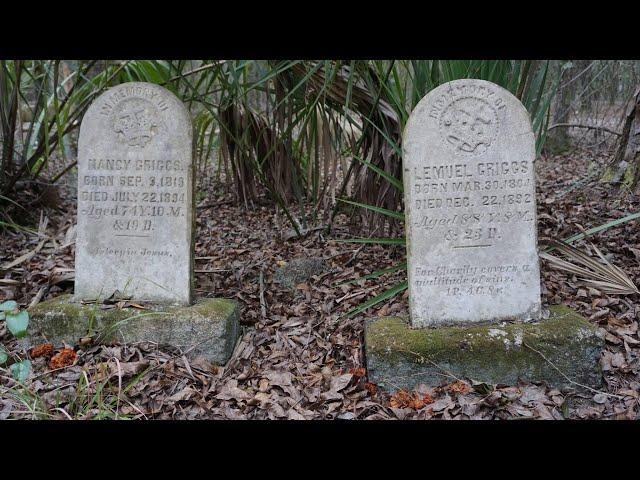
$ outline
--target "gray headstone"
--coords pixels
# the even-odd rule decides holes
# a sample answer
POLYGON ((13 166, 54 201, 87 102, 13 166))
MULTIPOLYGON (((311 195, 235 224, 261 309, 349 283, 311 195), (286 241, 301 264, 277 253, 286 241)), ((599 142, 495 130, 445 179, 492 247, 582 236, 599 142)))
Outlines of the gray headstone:
POLYGON ((403 159, 411 324, 416 327, 513 320, 532 320, 540 317, 540 283, 537 244, 534 162, 535 140, 528 113, 518 99, 505 89, 487 81, 470 79, 449 82, 433 90, 420 101, 409 118, 403 137, 403 159))
POLYGON ((192 299, 194 234, 193 157, 193 135, 189 113, 180 100, 164 88, 153 84, 134 82, 119 85, 110 89, 95 100, 86 113, 81 124, 78 149, 78 210, 75 277, 75 298, 90 299, 109 297, 116 290, 135 299, 166 303, 189 304, 192 299))

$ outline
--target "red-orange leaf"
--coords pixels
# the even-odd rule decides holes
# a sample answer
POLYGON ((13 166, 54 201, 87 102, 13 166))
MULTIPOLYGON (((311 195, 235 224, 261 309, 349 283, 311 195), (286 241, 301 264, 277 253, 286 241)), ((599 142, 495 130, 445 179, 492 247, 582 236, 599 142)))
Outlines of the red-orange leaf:
POLYGON ((69 348, 64 348, 53 356, 50 361, 48 367, 53 370, 73 365, 77 357, 76 353, 73 349, 69 348))
POLYGON ((49 357, 53 355, 54 350, 52 344, 46 343, 39 345, 35 346, 31 349, 29 353, 32 358, 36 358, 44 356, 49 357))

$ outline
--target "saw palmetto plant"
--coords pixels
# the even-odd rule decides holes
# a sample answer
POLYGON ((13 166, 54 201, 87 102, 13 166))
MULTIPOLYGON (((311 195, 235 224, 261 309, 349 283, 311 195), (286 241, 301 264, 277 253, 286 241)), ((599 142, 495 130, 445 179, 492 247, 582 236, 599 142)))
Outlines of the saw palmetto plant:
MULTIPOLYGON (((536 152, 540 152, 546 138, 546 129, 549 119, 549 107, 558 81, 549 78, 549 62, 517 61, 436 61, 415 61, 403 62, 394 69, 392 68, 385 87, 386 97, 397 113, 400 120, 402 130, 412 109, 423 96, 434 88, 448 81, 465 78, 475 78, 487 80, 502 86, 511 92, 522 101, 529 112, 536 137, 536 152)), ((401 224, 405 221, 401 206, 383 205, 378 202, 362 202, 356 197, 341 200, 346 203, 401 224)), ((399 193, 397 197, 402 198, 402 178, 394 172, 384 168, 382 164, 373 162, 371 158, 355 156, 371 176, 376 176, 399 193)), ((407 289, 407 282, 401 282, 360 305, 347 314, 354 315, 391 297, 407 289)), ((346 240, 344 241, 359 243, 405 245, 405 237, 369 237, 346 240)), ((400 139, 386 134, 385 139, 399 158, 401 148, 400 139)), ((405 269, 407 264, 401 264, 396 267, 371 274, 372 278, 405 269)))
POLYGON ((582 284, 596 289, 606 294, 636 294, 640 292, 631 279, 621 269, 610 262, 594 244, 588 245, 595 253, 595 257, 563 241, 551 239, 547 241, 551 248, 561 254, 562 258, 547 252, 541 252, 540 257, 547 261, 552 268, 574 275, 582 284))
MULTIPOLYGON (((441 83, 458 78, 483 78, 504 86, 519 96, 530 110, 541 141, 550 94, 547 90, 548 62, 526 61, 381 61, 309 61, 198 60, 50 61, 4 61, 0 63, 0 111, 2 142, 0 173, 1 193, 6 196, 20 179, 37 179, 44 171, 50 157, 56 152, 67 161, 68 168, 49 174, 49 180, 56 181, 74 165, 65 137, 77 128, 84 112, 93 99, 109 86, 126 81, 144 81, 163 85, 182 99, 192 112, 196 131, 198 166, 204 169, 212 154, 219 150, 217 164, 210 167, 228 174, 224 177, 240 202, 250 207, 260 193, 265 193, 280 205, 295 226, 317 221, 319 211, 336 213, 339 198, 347 197, 356 202, 395 212, 402 211, 402 195, 392 178, 401 179, 401 132, 412 108, 425 93, 441 83), (310 202, 314 205, 311 218, 307 218, 303 204, 310 202)), ((363 229, 371 231, 383 225, 396 223, 373 209, 357 208, 353 211, 363 229)))
POLYGON ((170 71, 165 63, 157 61, 125 61, 119 62, 44 60, 5 61, 0 61, 0 138, 2 147, 0 161, 0 193, 7 197, 20 180, 38 181, 52 155, 57 154, 69 164, 60 172, 51 174, 48 180, 54 183, 76 163, 71 154, 67 140, 68 135, 79 127, 83 114, 94 99, 108 87, 118 83, 140 79, 157 83, 168 83, 170 71))
POLYGON ((338 210, 350 214, 354 228, 367 236, 352 241, 403 245, 404 240, 396 237, 403 224, 401 133, 413 107, 426 93, 444 82, 462 78, 483 78, 505 87, 521 100, 531 115, 539 149, 544 142, 550 102, 554 92, 548 61, 468 60, 325 60, 321 61, 303 60, 125 60, 121 61, 6 61, 0 63, 0 119, 2 130, 2 153, 0 168, 0 194, 9 197, 19 179, 39 179, 56 151, 65 161, 67 166, 49 174, 47 180, 54 183, 75 166, 75 159, 65 147, 67 135, 78 128, 82 115, 93 99, 111 85, 128 81, 145 81, 162 85, 177 95, 192 112, 196 142, 196 160, 199 173, 212 168, 216 177, 223 180, 239 202, 250 209, 260 195, 266 195, 280 207, 297 233, 318 222, 330 229, 338 210), (31 111, 28 118, 20 118, 21 106, 31 111))

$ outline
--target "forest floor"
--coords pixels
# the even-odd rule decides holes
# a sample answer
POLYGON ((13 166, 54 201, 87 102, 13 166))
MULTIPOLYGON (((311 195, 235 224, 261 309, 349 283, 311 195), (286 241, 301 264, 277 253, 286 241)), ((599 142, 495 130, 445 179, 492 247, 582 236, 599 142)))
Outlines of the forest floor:
MULTIPOLYGON (((476 390, 472 383, 444 377, 440 387, 419 386, 415 391, 384 393, 368 381, 363 356, 363 326, 365 318, 407 314, 407 292, 351 318, 343 314, 404 279, 401 271, 373 279, 338 285, 404 261, 404 251, 401 247, 344 243, 336 240, 352 237, 345 214, 338 215, 330 236, 318 229, 299 239, 285 237, 290 227, 274 206, 265 204, 249 210, 237 205, 215 185, 197 208, 196 267, 197 295, 234 299, 240 304, 243 337, 224 369, 198 359, 189 362, 179 350, 149 343, 110 345, 71 345, 66 360, 51 362, 51 351, 27 351, 0 325, 0 342, 14 358, 31 358, 33 371, 23 385, 15 383, 7 368, 0 368, 0 418, 313 419, 386 419, 595 418, 636 419, 640 417, 640 296, 607 296, 542 263, 543 305, 564 304, 573 307, 601 329, 607 341, 601 357, 605 384, 601 393, 577 388, 560 390, 541 384, 495 385, 476 390), (328 268, 291 290, 276 282, 275 269, 298 257, 322 257, 328 268)), ((32 218, 40 234, 9 229, 0 234, 0 300, 15 299, 22 308, 73 290, 75 202, 70 196, 56 208, 41 207, 28 191, 17 202, 27 206, 26 211, 14 206, 9 212, 14 220, 32 218)), ((597 182, 597 175, 608 153, 576 148, 567 154, 543 156, 536 162, 539 236, 564 238, 640 210, 640 199, 631 195, 614 195, 609 186, 597 182)), ((640 282, 640 223, 636 219, 593 236, 589 240, 636 282, 640 282)))

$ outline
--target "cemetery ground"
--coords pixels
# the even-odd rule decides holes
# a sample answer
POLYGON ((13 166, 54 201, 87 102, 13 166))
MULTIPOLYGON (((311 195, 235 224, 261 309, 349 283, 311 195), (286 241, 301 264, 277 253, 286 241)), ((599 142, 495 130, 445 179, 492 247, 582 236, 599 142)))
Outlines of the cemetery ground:
MULTIPOLYGON (((247 210, 210 179, 199 179, 196 240, 196 296, 229 298, 239 302, 242 337, 226 367, 217 367, 202 360, 188 360, 182 351, 149 343, 96 345, 89 339, 78 345, 42 345, 28 351, 0 325, 0 341, 12 356, 31 359, 33 371, 24 384, 18 384, 6 368, 0 368, 0 418, 287 419, 480 419, 499 418, 584 419, 588 418, 637 419, 640 414, 640 304, 638 296, 606 296, 541 261, 542 305, 567 304, 599 327, 607 342, 600 358, 604 379, 602 390, 589 390, 578 385, 561 391, 545 384, 490 385, 479 379, 458 379, 443 371, 441 387, 418 386, 414 391, 385 392, 368 382, 363 349, 363 326, 366 318, 408 314, 407 291, 351 318, 344 314, 403 279, 404 271, 341 285, 346 282, 405 261, 404 247, 389 245, 364 245, 337 241, 353 237, 347 216, 340 213, 330 234, 318 228, 297 239, 281 213, 268 201, 247 210), (276 272, 299 257, 308 263, 289 278, 276 272)), ((25 190, 7 213, 33 226, 38 232, 6 230, 2 235, 0 295, 25 307, 73 291, 75 200, 72 187, 60 190, 58 198, 39 198, 25 190)), ((539 237, 565 238, 640 209, 640 197, 618 194, 597 179, 610 152, 576 148, 565 154, 544 154, 536 162, 539 237)), ((640 230, 637 219, 606 230, 588 239, 638 284, 640 278, 640 230)), ((143 305, 122 301, 100 306, 104 308, 128 308, 134 315, 144 311, 143 305)))

